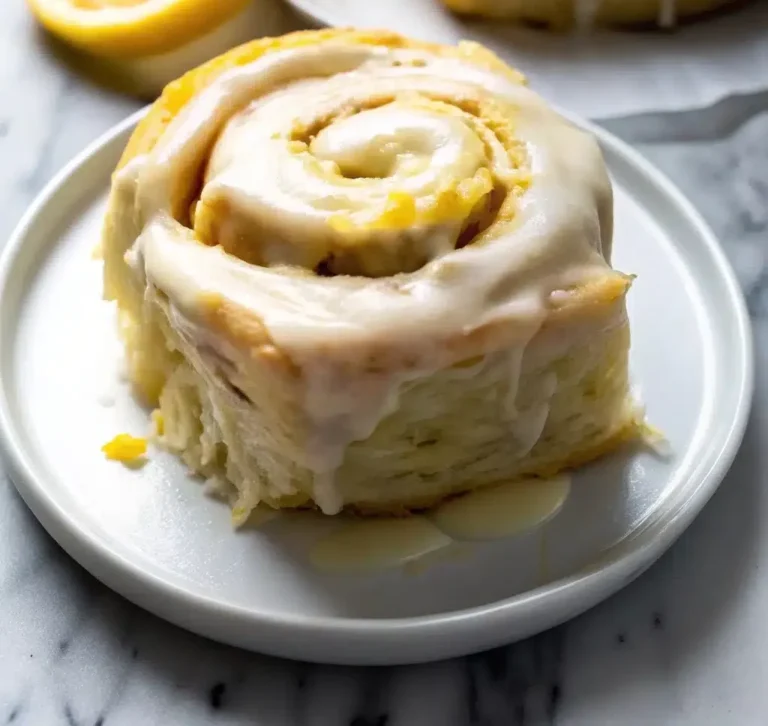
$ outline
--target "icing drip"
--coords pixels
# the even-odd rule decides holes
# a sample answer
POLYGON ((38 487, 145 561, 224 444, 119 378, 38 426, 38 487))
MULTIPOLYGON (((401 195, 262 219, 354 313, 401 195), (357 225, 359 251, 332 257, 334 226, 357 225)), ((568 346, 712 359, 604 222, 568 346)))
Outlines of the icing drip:
POLYGON ((416 516, 407 518, 342 521, 329 533, 319 539, 310 550, 310 561, 320 570, 338 573, 374 571, 416 563, 429 564, 429 556, 439 555, 448 556, 460 542, 479 542, 521 535, 541 527, 559 513, 567 500, 571 487, 570 477, 562 475, 551 479, 527 480, 493 485, 446 502, 426 517, 416 516))

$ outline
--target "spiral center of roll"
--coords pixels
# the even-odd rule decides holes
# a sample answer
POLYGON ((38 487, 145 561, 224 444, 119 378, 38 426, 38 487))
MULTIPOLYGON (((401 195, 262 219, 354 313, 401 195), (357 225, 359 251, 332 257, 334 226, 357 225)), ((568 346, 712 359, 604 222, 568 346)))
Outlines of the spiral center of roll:
POLYGON ((284 96, 254 104, 230 120, 212 151, 200 199, 192 218, 197 236, 207 244, 218 245, 249 263, 265 266, 294 266, 326 276, 343 275, 378 277, 417 270, 430 261, 472 241, 492 207, 498 206, 495 150, 479 120, 456 106, 417 94, 391 99, 368 108, 339 104, 329 112, 324 97, 306 118, 300 113, 301 95, 288 93, 293 105, 287 114, 284 96))
MULTIPOLYGON (((446 174, 461 178, 472 177, 486 162, 484 146, 473 130, 459 118, 422 111, 415 112, 407 108, 394 104, 363 112, 341 120, 323 129, 310 143, 309 150, 317 159, 334 161, 343 177, 389 179, 403 187, 399 190, 423 193, 432 191, 446 174)), ((392 191, 393 183, 386 183, 382 191, 392 191)))

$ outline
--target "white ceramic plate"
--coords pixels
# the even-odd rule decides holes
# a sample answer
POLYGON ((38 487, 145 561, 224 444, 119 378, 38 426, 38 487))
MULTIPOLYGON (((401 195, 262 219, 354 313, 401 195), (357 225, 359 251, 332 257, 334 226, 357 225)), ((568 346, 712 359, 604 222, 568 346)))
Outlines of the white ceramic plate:
POLYGON ((597 128, 616 186, 616 265, 639 275, 629 303, 634 335, 632 366, 652 421, 667 433, 674 453, 669 460, 630 450, 585 469, 575 479, 572 495, 558 515, 537 532, 473 547, 462 559, 440 562, 415 575, 398 570, 360 575, 324 575, 306 563, 306 531, 289 518, 271 523, 263 529, 233 532, 226 507, 204 496, 202 489, 171 456, 155 452, 146 467, 134 472, 104 460, 99 447, 117 432, 146 430, 146 413, 131 398, 119 375, 120 351, 115 339, 111 307, 100 300, 101 264, 90 257, 97 240, 111 172, 138 117, 132 117, 94 144, 50 184, 23 220, 3 254, 0 270, 0 421, 7 460, 20 493, 49 532, 79 562, 116 591, 172 622, 222 641, 273 654, 324 662, 379 664, 424 661, 468 653, 525 637, 576 615, 627 584, 662 554, 697 514, 722 479, 740 442, 752 397, 751 330, 737 283, 710 231, 678 191, 628 147, 597 128))
POLYGON ((764 66, 768 45, 768 3, 755 2, 721 16, 692 23, 672 32, 618 32, 602 31, 585 35, 549 33, 498 22, 467 21, 449 13, 438 0, 288 0, 306 19, 322 25, 386 28, 418 38, 452 44, 467 38, 481 42, 527 74, 537 92, 576 113, 591 118, 606 118, 661 111, 675 111, 706 107, 730 95, 749 94, 767 89, 767 76, 752 70, 764 66))

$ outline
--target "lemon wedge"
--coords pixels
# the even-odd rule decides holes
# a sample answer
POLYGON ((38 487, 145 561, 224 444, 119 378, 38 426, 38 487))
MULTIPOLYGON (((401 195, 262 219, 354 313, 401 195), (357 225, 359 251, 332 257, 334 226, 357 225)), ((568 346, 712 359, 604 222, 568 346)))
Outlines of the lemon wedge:
POLYGON ((250 0, 28 0, 28 4, 38 21, 50 32, 69 44, 93 54, 111 57, 136 57, 157 55, 172 51, 208 33, 244 9, 250 0))
POLYGON ((77 71, 99 84, 148 99, 155 98, 168 83, 180 77, 189 70, 230 49, 258 37, 282 35, 300 27, 296 18, 280 0, 27 0, 35 16, 42 25, 66 44, 59 55, 77 71))

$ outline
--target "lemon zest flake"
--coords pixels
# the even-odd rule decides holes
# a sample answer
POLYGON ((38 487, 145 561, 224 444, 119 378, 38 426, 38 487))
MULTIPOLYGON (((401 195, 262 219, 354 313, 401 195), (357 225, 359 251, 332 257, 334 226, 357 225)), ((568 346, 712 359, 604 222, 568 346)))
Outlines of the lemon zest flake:
POLYGON ((231 515, 231 520, 234 527, 238 528, 242 526, 247 522, 252 510, 241 505, 237 505, 232 508, 231 515))
POLYGON ((388 196, 384 210, 376 222, 376 227, 393 228, 406 228, 412 225, 416 219, 417 213, 416 203, 412 195, 402 192, 390 192, 388 196))
POLYGON ((328 223, 331 228, 337 232, 342 233, 347 233, 353 231, 356 227, 352 220, 348 215, 341 213, 330 216, 328 223))
POLYGON ((147 440, 144 438, 140 438, 124 433, 120 433, 102 447, 102 451, 108 459, 121 462, 133 462, 145 455, 147 450, 147 440))
POLYGON ((163 437, 165 430, 165 424, 164 417, 160 409, 156 409, 152 411, 151 417, 153 425, 153 432, 154 436, 159 437, 163 437))

